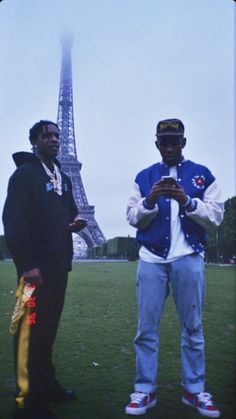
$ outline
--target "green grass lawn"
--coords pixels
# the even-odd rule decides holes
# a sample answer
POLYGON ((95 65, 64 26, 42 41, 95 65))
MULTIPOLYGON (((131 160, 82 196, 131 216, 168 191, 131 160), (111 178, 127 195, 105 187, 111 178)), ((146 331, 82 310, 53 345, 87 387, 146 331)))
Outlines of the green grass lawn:
MULTIPOLYGON (((55 346, 55 354, 54 358, 58 377, 64 385, 75 389, 78 397, 76 401, 63 406, 52 405, 52 409, 57 413, 60 419, 123 419, 128 417, 124 414, 124 408, 129 400, 129 394, 133 389, 135 369, 135 360, 132 342, 136 328, 135 278, 136 262, 115 262, 87 263, 75 263, 70 277, 66 301, 55 346)), ((206 390, 212 392, 222 413, 222 418, 235 419, 234 387, 235 367, 235 268, 210 266, 206 268, 207 286, 207 295, 204 313, 204 326, 206 341, 207 379, 206 390)), ((161 336, 158 405, 144 416, 149 419, 193 419, 201 416, 181 403, 180 368, 180 343, 178 322, 172 299, 169 296, 161 324, 161 336)), ((12 353, 12 338, 8 332, 11 314, 14 306, 15 278, 15 269, 11 262, 0 262, 0 413, 1 419, 10 419, 13 402, 14 383, 12 353)))

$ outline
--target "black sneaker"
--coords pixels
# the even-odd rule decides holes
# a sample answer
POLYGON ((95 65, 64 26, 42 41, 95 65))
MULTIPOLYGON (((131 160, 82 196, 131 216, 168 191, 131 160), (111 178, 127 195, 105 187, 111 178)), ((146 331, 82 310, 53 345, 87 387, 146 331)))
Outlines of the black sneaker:
POLYGON ((64 403, 76 400, 76 394, 74 390, 68 389, 67 389, 62 386, 56 381, 52 385, 43 387, 42 392, 42 398, 47 402, 64 403))
POLYGON ((55 413, 50 410, 49 410, 47 406, 41 406, 40 404, 40 406, 29 409, 21 409, 17 407, 15 409, 13 414, 12 419, 58 419, 58 418, 55 413))
POLYGON ((12 419, 28 419, 28 414, 26 410, 27 409, 21 409, 17 407, 15 407, 12 417, 12 419))

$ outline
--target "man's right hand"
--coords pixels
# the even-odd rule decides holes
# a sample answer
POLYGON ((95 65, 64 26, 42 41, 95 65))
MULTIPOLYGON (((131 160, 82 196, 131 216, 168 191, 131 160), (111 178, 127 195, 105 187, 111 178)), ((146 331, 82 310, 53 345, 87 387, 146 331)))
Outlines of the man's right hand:
POLYGON ((161 179, 153 184, 152 188, 149 194, 146 198, 147 203, 150 205, 154 205, 159 197, 166 194, 168 189, 168 187, 161 179))
POLYGON ((39 285, 43 285, 43 281, 41 271, 39 268, 34 268, 29 271, 27 271, 23 272, 23 276, 26 283, 27 282, 33 284, 37 286, 39 285))
POLYGON ((146 198, 147 203, 150 205, 154 205, 157 199, 161 196, 163 196, 177 200, 182 205, 186 202, 187 198, 186 194, 183 188, 175 181, 172 183, 164 182, 166 181, 161 179, 153 184, 152 188, 149 194, 146 198))

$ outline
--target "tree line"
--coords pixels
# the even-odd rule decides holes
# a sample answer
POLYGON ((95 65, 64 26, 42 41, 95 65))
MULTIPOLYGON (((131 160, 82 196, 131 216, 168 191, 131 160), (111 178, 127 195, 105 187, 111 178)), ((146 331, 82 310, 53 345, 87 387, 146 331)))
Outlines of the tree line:
MULTIPOLYGON (((206 247, 206 263, 232 263, 236 264, 236 196, 229 199, 225 203, 225 210, 223 222, 221 224, 218 228, 211 228, 208 232, 208 243, 206 247)), ((118 237, 109 240, 102 246, 96 246, 95 248, 89 249, 87 257, 92 258, 105 258, 107 257, 116 259, 119 258, 124 258, 130 260, 136 260, 138 256, 139 247, 135 239, 130 237, 118 237)), ((7 248, 4 236, 0 236, 0 261, 11 257, 11 256, 7 248)))
POLYGON ((225 209, 224 218, 221 224, 217 229, 213 228, 209 230, 208 243, 206 250, 206 261, 213 263, 236 263, 236 196, 229 199, 225 202, 225 209))

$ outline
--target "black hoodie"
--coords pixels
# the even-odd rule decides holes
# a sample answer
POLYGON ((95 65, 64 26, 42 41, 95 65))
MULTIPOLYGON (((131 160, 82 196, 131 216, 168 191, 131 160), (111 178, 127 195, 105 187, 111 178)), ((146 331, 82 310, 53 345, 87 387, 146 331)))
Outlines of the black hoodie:
MULTIPOLYGON (((75 204, 72 192, 72 185, 69 177, 61 171, 62 183, 62 195, 60 196, 52 189, 49 177, 46 173, 41 162, 34 154, 25 152, 20 152, 13 155, 17 168, 9 180, 8 193, 3 212, 3 221, 6 241, 17 268, 18 274, 22 273, 36 267, 43 269, 56 269, 71 270, 71 262, 73 253, 72 240, 72 236, 69 230, 69 224, 74 218, 78 214, 78 210, 75 204)), ((55 163, 59 166, 59 162, 55 159, 55 163)))

